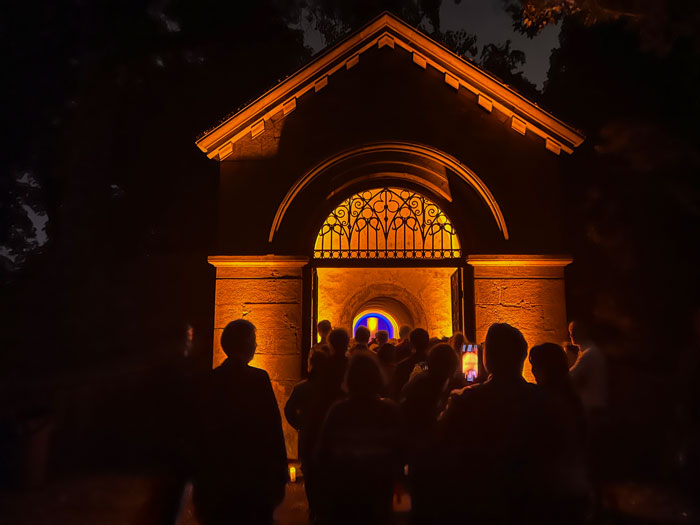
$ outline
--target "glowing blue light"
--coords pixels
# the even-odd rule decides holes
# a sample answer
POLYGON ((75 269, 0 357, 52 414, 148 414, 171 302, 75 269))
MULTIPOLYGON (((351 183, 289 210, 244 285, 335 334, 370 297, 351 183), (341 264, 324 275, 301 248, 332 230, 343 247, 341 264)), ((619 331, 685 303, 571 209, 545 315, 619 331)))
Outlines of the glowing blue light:
POLYGON ((353 337, 358 326, 367 326, 367 318, 374 317, 378 319, 378 330, 386 330, 389 334, 389 339, 392 339, 394 336, 394 330, 393 326, 391 322, 385 315, 378 313, 366 313, 360 317, 353 328, 353 337))

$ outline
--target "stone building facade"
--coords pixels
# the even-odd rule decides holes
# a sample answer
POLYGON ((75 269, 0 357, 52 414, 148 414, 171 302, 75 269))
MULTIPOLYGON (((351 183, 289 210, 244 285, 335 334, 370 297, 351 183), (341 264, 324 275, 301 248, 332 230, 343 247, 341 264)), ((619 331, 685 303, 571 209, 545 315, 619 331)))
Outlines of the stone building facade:
MULTIPOLYGON (((459 329, 479 343, 492 321, 507 321, 522 329, 531 345, 546 341, 560 341, 567 336, 563 270, 568 263, 562 221, 560 181, 567 157, 584 141, 581 134, 489 75, 387 12, 314 58, 311 62, 198 139, 197 146, 220 165, 218 254, 208 259, 216 268, 216 287, 214 367, 224 359, 217 341, 226 322, 243 316, 258 327, 258 352, 252 364, 268 370, 281 406, 305 372, 305 355, 315 338, 314 323, 322 315, 338 326, 346 326, 362 308, 387 308, 417 326, 423 324, 436 336, 447 336, 459 329), (333 251, 319 250, 320 236, 326 227, 342 232, 333 251), (434 232, 450 229, 455 249, 437 248, 434 232), (417 224, 423 229, 423 241, 395 239, 397 229, 404 233, 417 224), (347 224, 342 205, 360 199, 362 213, 347 224), (380 236, 391 221, 390 232, 378 240, 361 240, 359 230, 380 236), (401 210, 389 222, 387 209, 401 210), (428 202, 434 215, 419 212, 428 202), (380 206, 377 199, 392 194, 380 206)), ((296 454, 295 433, 286 429, 290 457, 296 454)))

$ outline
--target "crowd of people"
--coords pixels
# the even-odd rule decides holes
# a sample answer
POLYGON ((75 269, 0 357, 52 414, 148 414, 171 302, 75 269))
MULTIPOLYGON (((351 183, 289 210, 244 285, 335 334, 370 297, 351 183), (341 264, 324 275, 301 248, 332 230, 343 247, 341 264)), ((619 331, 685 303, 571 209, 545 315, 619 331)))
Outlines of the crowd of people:
MULTIPOLYGON (((425 329, 402 326, 395 340, 381 330, 372 335, 366 327, 358 326, 352 339, 347 331, 323 320, 318 326, 320 341, 308 353, 308 377, 294 387, 283 411, 288 423, 298 431, 298 453, 309 506, 309 519, 314 523, 391 523, 394 507, 405 489, 410 495, 412 523, 576 523, 583 520, 590 505, 591 491, 588 446, 591 430, 606 411, 606 366, 604 356, 593 343, 586 326, 578 321, 570 324, 571 341, 564 347, 550 342, 530 348, 519 329, 504 323, 492 324, 481 346, 484 366, 479 376, 468 382, 461 365, 462 350, 467 341, 461 333, 448 340, 431 339, 425 329), (523 365, 529 358, 536 385, 523 379, 523 365)), ((228 359, 210 374, 206 413, 212 414, 201 435, 215 437, 201 444, 194 482, 194 502, 203 523, 269 523, 284 494, 288 471, 281 417, 267 372, 248 365, 257 347, 254 325, 238 319, 227 326, 220 340, 228 359)))

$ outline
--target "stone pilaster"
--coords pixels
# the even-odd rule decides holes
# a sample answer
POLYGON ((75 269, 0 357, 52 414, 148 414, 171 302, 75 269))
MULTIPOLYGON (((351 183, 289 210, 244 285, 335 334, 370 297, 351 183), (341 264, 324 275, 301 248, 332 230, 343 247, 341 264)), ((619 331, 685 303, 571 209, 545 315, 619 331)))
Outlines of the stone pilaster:
MULTIPOLYGON (((489 326, 496 322, 506 322, 520 329, 523 333, 530 347, 545 342, 561 343, 568 337, 565 299, 564 268, 573 261, 567 256, 533 255, 470 255, 466 261, 474 267, 474 291, 476 334, 479 343, 484 341, 489 326)), ((526 362, 524 376, 529 380, 533 380, 530 370, 529 362, 526 362)))
MULTIPOLYGON (((240 318, 247 319, 256 326, 258 348, 250 365, 266 370, 270 377, 281 412, 294 385, 301 380, 303 293, 302 269, 308 262, 307 257, 269 256, 211 256, 208 261, 216 267, 216 288, 214 334, 213 368, 217 366, 226 358, 220 346, 221 333, 228 322, 240 318)), ((286 422, 282 416, 288 456, 294 459, 297 455, 297 433, 286 422)))

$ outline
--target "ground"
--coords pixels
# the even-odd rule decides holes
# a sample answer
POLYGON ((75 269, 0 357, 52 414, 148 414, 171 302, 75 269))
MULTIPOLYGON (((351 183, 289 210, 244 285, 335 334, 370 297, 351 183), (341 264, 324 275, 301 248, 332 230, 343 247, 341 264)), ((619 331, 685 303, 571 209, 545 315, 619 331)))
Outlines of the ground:
MULTIPOLYGON (((198 525, 192 511, 189 488, 179 493, 179 510, 177 518, 169 517, 166 510, 168 500, 167 493, 174 487, 158 476, 112 473, 93 473, 52 481, 39 488, 28 490, 4 490, 0 495, 0 522, 6 525, 66 525, 82 524, 121 525, 125 524, 144 525, 154 523, 175 523, 179 525, 198 525)), ((652 484, 622 483, 605 487, 606 513, 594 523, 612 524, 623 523, 699 523, 700 515, 687 499, 667 487, 652 484)), ((276 511, 276 523, 283 525, 308 524, 303 482, 293 484, 289 484, 284 502, 276 511)), ((406 516, 397 515, 396 524, 406 523, 406 516)))

